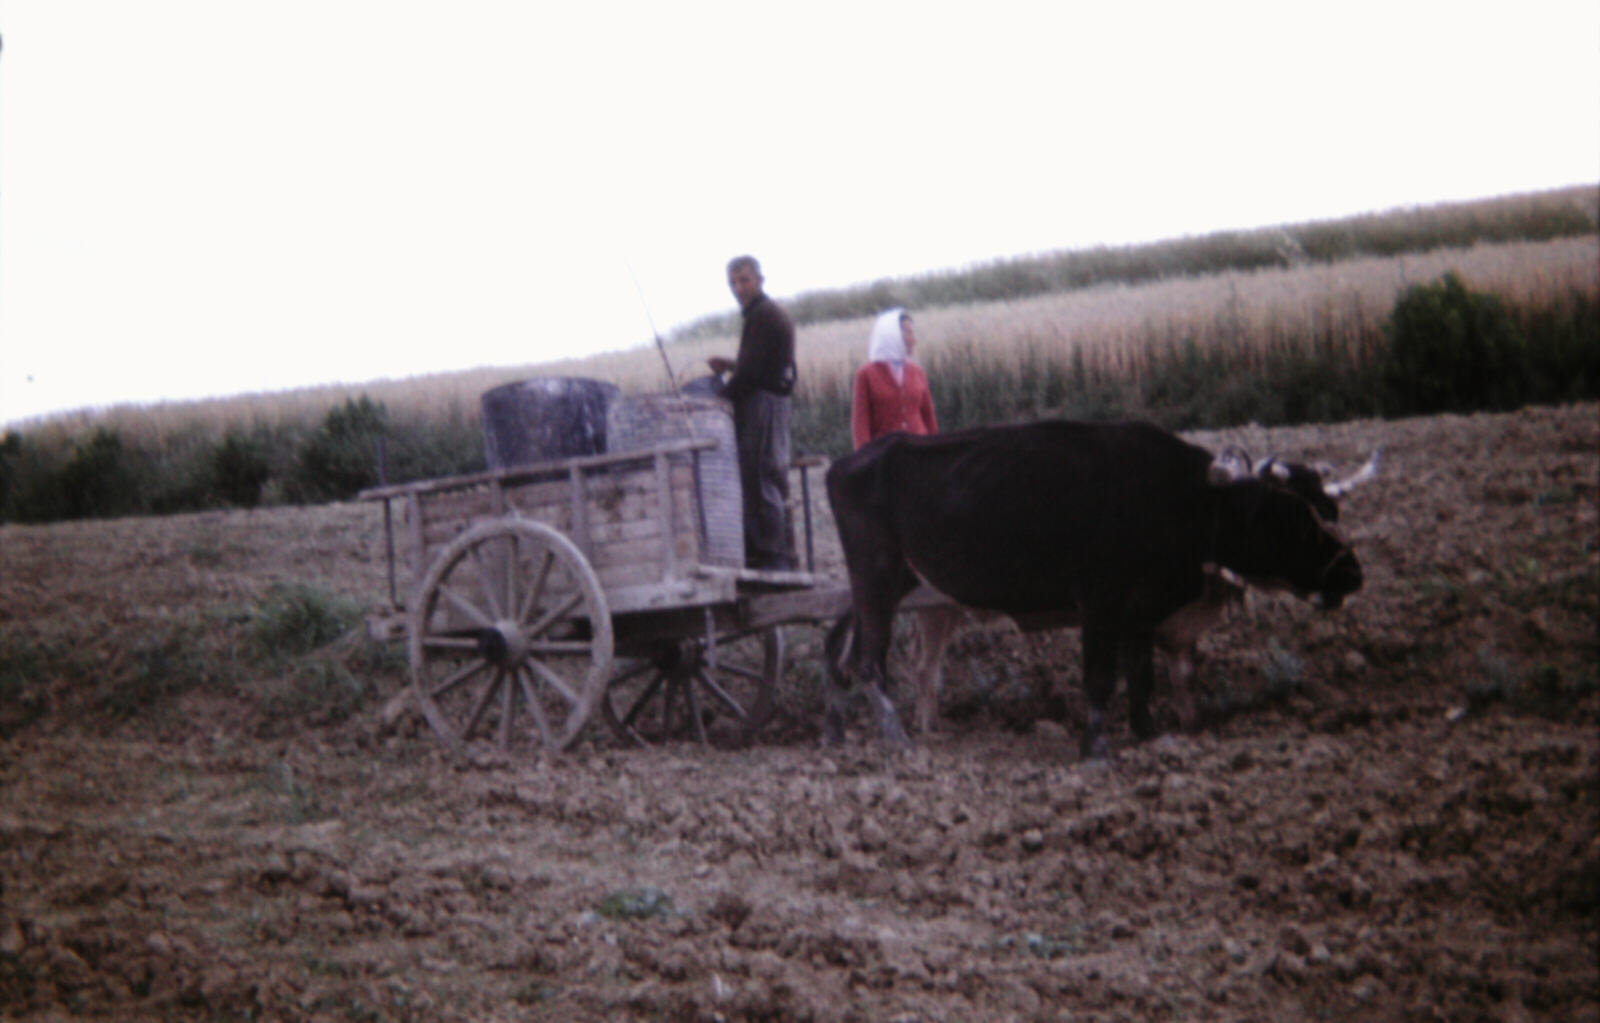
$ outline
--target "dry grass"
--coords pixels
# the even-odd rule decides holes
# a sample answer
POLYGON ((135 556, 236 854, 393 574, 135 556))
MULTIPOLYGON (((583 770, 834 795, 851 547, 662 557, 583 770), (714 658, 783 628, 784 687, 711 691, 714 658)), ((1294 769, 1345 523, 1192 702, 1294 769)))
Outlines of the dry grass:
MULTIPOLYGON (((998 364, 1041 352, 1064 364, 1080 349, 1092 369, 1137 375, 1151 342, 1192 339, 1202 347, 1220 342, 1259 348, 1289 339, 1324 338, 1347 350, 1371 335, 1404 289, 1454 271, 1473 289, 1495 293, 1512 305, 1540 305, 1575 291, 1592 296, 1600 292, 1600 235, 1540 242, 1518 242, 1298 267, 1165 280, 1138 286, 1103 286, 1018 300, 915 310, 922 359, 935 359, 943 349, 977 349, 998 364)), ((613 381, 627 394, 665 391, 666 375, 659 350, 648 346, 552 363, 508 366, 153 406, 130 406, 59 416, 29 429, 42 441, 79 436, 95 425, 113 429, 137 446, 159 449, 178 436, 219 438, 231 430, 318 422, 330 407, 363 393, 386 405, 395 419, 477 423, 481 393, 506 382, 542 376, 577 376, 613 381)), ((800 376, 804 387, 839 387, 864 357, 869 316, 806 326, 799 331, 800 376)), ((738 338, 729 335, 670 344, 667 353, 680 384, 703 372, 707 355, 733 353, 738 338)))
MULTIPOLYGON (((1147 342, 1193 338, 1201 346, 1224 341, 1256 348, 1283 338, 1354 338, 1382 322, 1403 290, 1455 270, 1470 288, 1496 293, 1513 305, 1538 305, 1572 290, 1600 294, 1600 237, 1535 243, 1507 243, 1389 258, 1363 258, 1332 264, 1168 280, 1137 286, 1107 286, 1011 302, 916 310, 920 357, 931 360, 943 348, 972 344, 1002 364, 1030 349, 1041 349, 1065 363, 1079 347, 1092 364, 1132 368, 1147 342)), ((801 379, 816 381, 849 373, 864 359, 870 318, 813 326, 801 331, 801 379)), ((704 342, 689 350, 711 352, 732 342, 704 342)))

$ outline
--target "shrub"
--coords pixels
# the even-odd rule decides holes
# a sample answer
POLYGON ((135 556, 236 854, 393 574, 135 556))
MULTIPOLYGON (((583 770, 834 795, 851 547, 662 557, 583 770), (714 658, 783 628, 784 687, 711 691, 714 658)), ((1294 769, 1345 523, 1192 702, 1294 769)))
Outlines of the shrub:
POLYGON ((57 514, 53 471, 34 440, 16 432, 8 432, 0 443, 0 521, 36 522, 49 520, 57 514))
POLYGON ((99 426, 86 439, 75 444, 72 454, 55 478, 53 505, 57 511, 53 518, 74 519, 132 514, 141 509, 136 475, 127 457, 120 434, 99 426))
POLYGON ((251 638, 258 655, 271 662, 310 653, 338 639, 355 626, 360 616, 360 609, 353 600, 330 595, 314 587, 298 583, 275 585, 255 613, 251 627, 251 638))
POLYGON ((1600 394, 1600 305, 1592 296, 1574 287, 1569 293, 1546 305, 1523 312, 1520 331, 1526 344, 1531 399, 1542 402, 1585 400, 1600 394))
POLYGON ((66 677, 80 678, 87 673, 86 667, 78 663, 73 651, 8 632, 0 632, 0 740, 8 739, 46 714, 50 707, 49 683, 66 677))
POLYGON ((1400 296, 1386 326, 1389 349, 1383 372, 1391 414, 1423 414, 1485 410, 1505 410, 1517 407, 1525 399, 1527 378, 1523 346, 1514 325, 1497 296, 1473 293, 1453 271, 1435 283, 1413 286, 1400 296))
POLYGON ((260 699, 261 720, 257 731, 269 735, 280 734, 300 721, 315 725, 338 724, 348 719, 362 708, 369 696, 369 687, 334 657, 309 658, 293 666, 284 677, 272 681, 264 686, 260 699))
POLYGON ((229 505, 247 508, 254 508, 260 501, 263 488, 271 474, 270 466, 260 445, 255 441, 236 432, 230 432, 211 454, 210 465, 213 486, 216 496, 229 505))
POLYGON ((98 690, 96 702, 99 709, 119 718, 135 716, 212 680, 212 667, 202 648, 201 638, 191 630, 179 627, 147 638, 132 649, 127 671, 115 673, 103 679, 98 690))
POLYGON ((320 427, 304 442, 299 451, 290 495, 292 499, 306 502, 347 499, 377 482, 376 458, 377 444, 387 428, 387 409, 364 394, 359 400, 347 399, 343 405, 330 410, 320 427))

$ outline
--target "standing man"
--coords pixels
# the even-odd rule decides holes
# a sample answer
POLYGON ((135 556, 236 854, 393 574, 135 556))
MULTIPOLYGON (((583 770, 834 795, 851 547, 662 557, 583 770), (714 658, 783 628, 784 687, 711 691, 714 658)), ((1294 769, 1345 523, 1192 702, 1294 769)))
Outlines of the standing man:
POLYGON ((763 292, 763 279, 757 259, 744 254, 731 260, 727 266, 728 284, 744 315, 737 359, 712 356, 707 363, 716 375, 727 374, 724 395, 732 401, 740 469, 747 568, 787 571, 795 568, 787 506, 792 391, 796 380, 794 325, 788 315, 763 292))

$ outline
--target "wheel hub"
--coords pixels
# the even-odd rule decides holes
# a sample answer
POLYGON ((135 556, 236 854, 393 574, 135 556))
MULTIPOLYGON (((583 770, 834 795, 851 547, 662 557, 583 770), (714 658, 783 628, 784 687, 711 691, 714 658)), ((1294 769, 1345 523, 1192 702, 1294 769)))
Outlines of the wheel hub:
POLYGON ((526 657, 529 647, 528 641, 515 621, 500 620, 490 627, 482 630, 479 635, 479 654, 496 667, 508 667, 519 663, 526 657))

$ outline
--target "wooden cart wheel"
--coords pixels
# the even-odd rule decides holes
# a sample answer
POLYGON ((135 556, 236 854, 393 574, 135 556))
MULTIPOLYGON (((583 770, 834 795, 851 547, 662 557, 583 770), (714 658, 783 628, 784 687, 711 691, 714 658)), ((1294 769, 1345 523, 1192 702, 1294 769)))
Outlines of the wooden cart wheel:
POLYGON ((746 745, 772 717, 775 707, 775 688, 783 666, 783 635, 777 626, 756 633, 718 639, 713 652, 703 639, 689 639, 665 645, 651 658, 622 662, 600 701, 605 720, 623 742, 643 747, 669 741, 694 741, 704 745, 735 747, 746 745))
POLYGON ((542 523, 509 517, 471 527, 443 548, 424 577, 413 602, 410 624, 410 660, 415 697, 430 726, 454 750, 475 739, 491 739, 500 750, 565 750, 575 743, 611 673, 613 658, 612 625, 604 593, 585 556, 567 537, 542 523))

